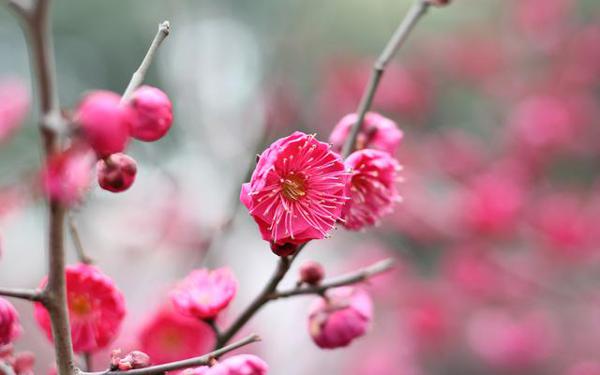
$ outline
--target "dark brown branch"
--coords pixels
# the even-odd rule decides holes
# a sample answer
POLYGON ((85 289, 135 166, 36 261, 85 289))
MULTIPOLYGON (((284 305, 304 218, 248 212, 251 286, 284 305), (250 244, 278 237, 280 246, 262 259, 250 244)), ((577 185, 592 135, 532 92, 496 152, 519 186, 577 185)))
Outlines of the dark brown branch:
POLYGON ((428 9, 429 3, 424 0, 415 0, 408 13, 394 33, 381 54, 374 64, 368 85, 359 104, 357 112, 358 116, 357 121, 352 128, 343 148, 342 155, 344 158, 351 154, 355 148, 358 135, 366 114, 371 106, 379 84, 387 65, 405 41, 415 26, 428 9))
POLYGON ((350 285, 366 281, 373 276, 390 270, 393 266, 393 259, 385 259, 369 266, 343 276, 329 280, 327 280, 320 284, 315 286, 300 286, 287 291, 276 292, 269 296, 269 300, 273 300, 301 295, 310 295, 314 294, 321 295, 329 289, 350 285))
POLYGON ((34 289, 10 288, 0 288, 0 296, 23 299, 28 301, 37 302, 42 300, 42 291, 34 289))
POLYGON ((227 353, 252 343, 260 341, 259 335, 251 335, 241 340, 205 355, 188 359, 140 369, 135 369, 124 372, 120 371, 85 372, 80 372, 79 375, 117 375, 121 374, 132 375, 155 375, 162 374, 165 372, 194 367, 210 365, 212 359, 215 359, 227 353))

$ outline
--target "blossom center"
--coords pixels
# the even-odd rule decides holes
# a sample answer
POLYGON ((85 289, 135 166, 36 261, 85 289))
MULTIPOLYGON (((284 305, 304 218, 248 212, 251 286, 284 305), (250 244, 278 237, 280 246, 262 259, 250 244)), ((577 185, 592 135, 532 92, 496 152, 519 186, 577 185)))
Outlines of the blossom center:
POLYGON ((282 182, 282 189, 283 195, 287 198, 295 201, 301 198, 306 195, 306 182, 304 178, 291 172, 282 182))
POLYGON ((90 300, 88 296, 84 295, 76 295, 70 298, 70 309, 75 315, 80 316, 87 316, 92 310, 92 305, 90 300))

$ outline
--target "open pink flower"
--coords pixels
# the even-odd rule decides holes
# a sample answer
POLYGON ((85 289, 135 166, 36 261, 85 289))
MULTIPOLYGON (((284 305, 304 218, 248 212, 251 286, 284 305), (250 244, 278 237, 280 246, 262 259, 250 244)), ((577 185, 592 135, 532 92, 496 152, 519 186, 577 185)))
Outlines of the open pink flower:
POLYGON ((268 371, 268 365, 260 358, 254 355, 247 354, 243 354, 230 357, 222 361, 211 367, 206 366, 189 369, 184 371, 182 375, 265 375, 268 371))
POLYGON ((26 86, 18 79, 11 78, 0 81, 0 143, 9 138, 20 125, 23 121, 29 108, 29 95, 26 86))
POLYGON ((182 314, 200 319, 210 319, 216 317, 219 312, 226 308, 234 297, 237 291, 238 285, 237 281, 229 268, 221 268, 216 270, 200 269, 193 271, 181 282, 177 286, 170 294, 171 300, 176 310, 182 314))
MULTIPOLYGON (((375 112, 368 112, 365 117, 357 138, 356 148, 359 150, 366 148, 377 149, 388 153, 394 155, 404 135, 395 122, 375 112)), ((349 136, 351 129, 358 119, 357 114, 353 113, 345 116, 338 122, 331 134, 329 140, 332 143, 334 151, 341 152, 344 144, 349 136)))
POLYGON ((74 147, 53 156, 47 161, 41 173, 41 182, 43 191, 49 200, 56 200, 67 206, 75 204, 79 202, 88 188, 90 184, 92 173, 92 166, 94 162, 94 155, 85 148, 74 147))
POLYGON ((154 313, 150 318, 143 326, 138 336, 139 345, 139 349, 145 353, 151 358, 153 363, 160 364, 184 359, 196 356, 210 351, 215 341, 214 333, 208 325, 202 321, 184 316, 175 311, 169 306, 164 306, 154 313))
POLYGON ((372 319, 372 304, 371 299, 365 291, 359 288, 353 287, 341 287, 335 289, 329 290, 327 294, 327 300, 320 298, 314 302, 310 309, 308 321, 308 326, 309 332, 314 342, 321 348, 330 349, 347 346, 355 339, 365 334, 369 327, 372 319))
POLYGON ((400 166, 396 160, 389 154, 380 150, 364 149, 353 153, 346 160, 346 166, 352 173, 349 190, 351 199, 345 205, 342 216, 344 220, 343 224, 347 229, 356 230, 376 224, 383 216, 392 212, 394 203, 401 200, 396 188, 400 166))
MULTIPOLYGON (((93 352, 105 347, 115 339, 119 331, 126 312, 124 298, 111 279, 94 266, 81 264, 67 266, 65 270, 66 275, 68 307, 74 351, 78 353, 93 352)), ((35 318, 48 337, 52 339, 50 316, 41 303, 35 303, 35 318)), ((48 282, 45 277, 39 288, 44 288, 48 282)))
POLYGON ((296 132, 275 142, 261 155, 250 182, 243 185, 240 198, 258 225, 264 240, 283 245, 287 243, 294 244, 301 244, 313 239, 324 239, 340 217, 343 206, 346 200, 346 190, 347 175, 340 157, 325 143, 317 141, 313 135, 296 132))
POLYGON ((21 332, 21 327, 19 321, 19 317, 18 313, 12 304, 4 298, 0 298, 0 346, 6 345, 14 341, 18 337, 21 332))

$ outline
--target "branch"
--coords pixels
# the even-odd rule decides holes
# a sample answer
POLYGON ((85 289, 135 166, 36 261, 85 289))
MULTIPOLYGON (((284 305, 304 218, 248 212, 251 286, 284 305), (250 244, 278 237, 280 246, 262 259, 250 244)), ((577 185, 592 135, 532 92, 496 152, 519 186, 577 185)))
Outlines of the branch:
POLYGON ((342 155, 345 159, 355 148, 358 135, 366 114, 370 108, 381 78, 388 64, 405 41, 413 29, 421 18, 427 11, 429 4, 426 0, 416 0, 409 11, 390 39, 379 57, 374 64, 368 85, 362 97, 357 111, 358 115, 357 121, 352 128, 349 136, 344 145, 342 155))
POLYGON ((72 214, 68 214, 67 217, 68 226, 71 238, 75 248, 78 258, 81 263, 88 264, 92 264, 93 260, 87 255, 83 246, 79 233, 76 223, 72 214))
POLYGON ((0 288, 0 296, 2 296, 22 299, 34 302, 38 302, 42 300, 43 296, 42 292, 40 290, 34 289, 9 288, 0 288))
POLYGON ((289 270, 292 263, 301 250, 305 247, 307 243, 301 244, 294 254, 288 257, 280 257, 275 273, 271 277, 266 285, 259 294, 231 325, 229 328, 222 332, 222 334, 217 338, 216 349, 220 348, 228 342, 265 304, 271 300, 271 296, 276 290, 279 284, 283 279, 289 270))
POLYGON ((11 366, 7 363, 3 361, 0 361, 0 374, 7 375, 16 375, 15 372, 11 366))
POLYGON ((121 99, 121 103, 128 101, 133 93, 142 83, 154 57, 159 47, 164 40, 170 33, 170 24, 168 21, 164 21, 159 24, 158 30, 145 56, 137 70, 134 73, 121 99))
POLYGON ((122 374, 129 375, 155 375, 162 374, 165 372, 194 367, 210 365, 211 360, 219 357, 229 352, 252 343, 260 341, 259 335, 251 335, 241 340, 205 355, 188 359, 150 367, 125 371, 113 371, 91 372, 79 372, 80 375, 118 375, 122 374))
POLYGON ((380 261, 369 266, 343 276, 330 280, 328 280, 316 286, 300 286, 287 291, 276 292, 269 296, 270 300, 274 300, 284 298, 300 295, 307 295, 314 294, 321 295, 329 289, 355 284, 365 281, 375 275, 380 274, 389 270, 393 267, 394 260, 390 258, 380 261))

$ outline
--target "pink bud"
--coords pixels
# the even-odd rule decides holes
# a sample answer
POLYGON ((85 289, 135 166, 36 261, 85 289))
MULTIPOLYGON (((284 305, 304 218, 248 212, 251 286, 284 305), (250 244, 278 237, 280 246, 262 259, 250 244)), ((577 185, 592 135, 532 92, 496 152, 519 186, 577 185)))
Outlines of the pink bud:
POLYGON ((33 372, 33 368, 35 361, 35 355, 30 352, 20 352, 15 355, 13 367, 16 373, 20 375, 30 374, 34 374, 33 372))
POLYGON ((230 357, 222 361, 211 367, 201 367, 185 370, 182 375, 267 375, 268 365, 261 359, 255 355, 243 354, 230 357))
POLYGON ((353 287, 340 287, 329 291, 327 295, 327 299, 321 298, 314 302, 310 310, 308 321, 309 332, 316 345, 325 349, 330 349, 347 346, 355 339, 365 334, 369 327, 372 319, 372 303, 370 297, 364 290, 353 287))
POLYGON ((137 170, 137 166, 135 160, 127 155, 120 153, 113 154, 104 159, 99 160, 97 164, 98 182, 101 188, 113 192, 122 192, 130 188, 135 180, 137 170))
POLYGON ((122 358, 119 358, 117 365, 117 369, 121 371, 127 371, 133 369, 144 368, 150 366, 150 357, 146 353, 139 351, 132 351, 122 358))
POLYGON ((297 251, 299 245, 291 243, 278 244, 274 242, 271 242, 270 245, 272 252, 281 257, 284 257, 289 256, 293 254, 297 251))
POLYGON ((0 346, 4 345, 9 344, 16 339, 19 335, 21 331, 21 327, 19 321, 19 317, 18 313, 11 303, 6 300, 7 299, 0 298, 0 346))
POLYGON ((324 277, 325 273, 324 269, 320 263, 314 261, 308 260, 303 263, 300 267, 299 271, 300 275, 300 281, 311 285, 315 285, 319 284, 324 277))
POLYGON ((131 136, 139 140, 150 142, 155 141, 163 137, 171 127, 173 118, 171 102, 168 97, 164 92, 157 88, 149 86, 142 86, 135 91, 131 100, 130 106, 133 110, 130 119, 130 128, 131 136))
POLYGON ((78 106, 76 118, 82 129, 85 138, 90 145, 96 152, 99 157, 106 157, 112 154, 124 151, 129 139, 129 131, 128 120, 130 116, 130 109, 126 106, 121 106, 120 103, 121 98, 118 94, 107 91, 94 91, 85 96, 83 100, 78 106))

